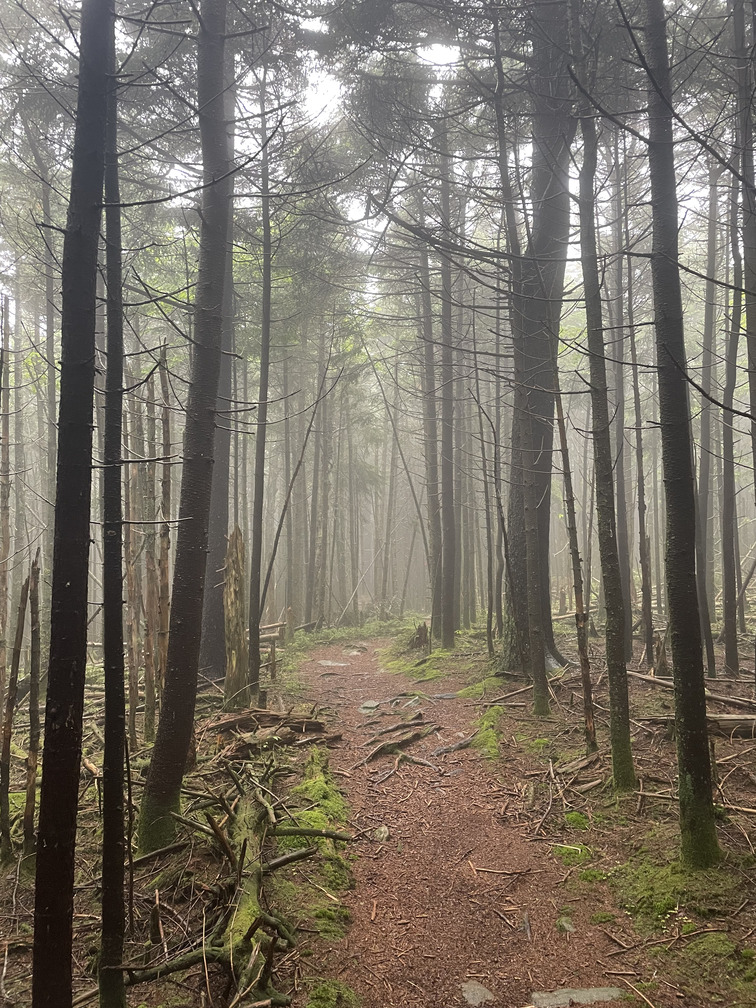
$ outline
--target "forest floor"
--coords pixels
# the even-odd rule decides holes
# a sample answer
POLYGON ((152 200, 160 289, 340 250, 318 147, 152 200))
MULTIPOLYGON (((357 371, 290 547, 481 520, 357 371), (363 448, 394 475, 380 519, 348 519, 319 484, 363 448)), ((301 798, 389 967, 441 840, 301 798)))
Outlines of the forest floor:
MULTIPOLYGON (((633 748, 639 782, 635 793, 618 797, 612 789, 608 742, 606 679, 600 645, 593 643, 599 753, 585 756, 579 672, 571 665, 551 678, 552 714, 546 719, 532 716, 529 684, 518 675, 494 674, 480 633, 460 634, 456 651, 425 655, 409 648, 407 627, 392 639, 364 639, 358 631, 324 632, 328 644, 305 637, 284 651, 282 676, 269 686, 269 709, 222 713, 217 686, 200 696, 196 766, 187 777, 175 850, 130 864, 128 938, 123 960, 129 965, 130 1008, 251 1008, 225 966, 206 961, 204 936, 225 920, 239 935, 248 928, 239 897, 260 864, 260 905, 269 931, 278 915, 296 932, 296 944, 266 960, 274 989, 293 998, 293 1008, 463 1008, 470 1006, 554 1008, 571 1004, 745 1008, 756 1005, 756 856, 751 838, 756 808, 756 708, 752 671, 746 679, 709 681, 709 699, 723 864, 707 872, 686 873, 677 862, 676 759, 671 731, 672 694, 662 681, 631 677, 633 748), (236 849, 239 864, 207 826, 210 818, 236 849), (353 843, 316 835, 324 830, 352 836, 353 843)), ((98 795, 102 748, 102 687, 95 670, 88 692, 78 838, 74 969, 77 1007, 94 1003, 99 929, 101 813, 98 795)), ((0 870, 0 1006, 29 1005, 34 859, 17 851, 27 722, 17 717, 12 773, 15 852, 0 870)), ((150 750, 133 750, 131 808, 136 815, 150 750)))
MULTIPOLYGON (((618 799, 612 791, 606 744, 605 683, 596 690, 601 753, 585 759, 578 676, 570 672, 554 683, 552 717, 532 718, 526 684, 514 677, 493 678, 478 648, 423 658, 390 642, 355 639, 319 649, 300 665, 299 686, 342 737, 329 750, 331 774, 349 804, 348 826, 362 838, 349 857, 353 885, 326 894, 348 912, 349 924, 326 935, 306 934, 307 900, 295 897, 314 880, 306 867, 288 870, 293 896, 289 910, 306 930, 297 955, 288 961, 279 989, 295 984, 295 1005, 319 1008, 399 1006, 437 1008, 484 1004, 512 1008, 589 1003, 700 1007, 713 1003, 732 1008, 756 1004, 756 861, 748 834, 756 809, 756 778, 749 769, 756 746, 744 739, 716 740, 721 782, 718 800, 744 811, 722 810, 721 842, 728 855, 721 868, 689 875, 677 865, 674 745, 666 728, 642 723, 639 717, 671 715, 671 693, 642 681, 633 682, 634 750, 640 782, 637 793, 618 799), (399 749, 387 747, 365 760, 381 743, 405 736, 411 740, 399 749), (443 754, 437 751, 467 740, 476 731, 472 744, 443 754)), ((753 697, 753 690, 742 683, 735 692, 753 697)))

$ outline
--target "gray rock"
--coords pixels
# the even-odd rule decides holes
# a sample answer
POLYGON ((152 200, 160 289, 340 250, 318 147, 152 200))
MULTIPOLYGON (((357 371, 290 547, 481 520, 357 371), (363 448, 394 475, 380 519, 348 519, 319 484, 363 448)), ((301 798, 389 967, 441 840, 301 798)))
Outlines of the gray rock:
POLYGON ((565 1008, 570 1005, 584 1005, 599 1004, 619 1000, 626 993, 616 987, 600 987, 596 988, 581 989, 565 988, 551 992, 533 992, 531 996, 531 1002, 534 1008, 565 1008))
POLYGON ((495 997, 488 989, 478 982, 474 980, 469 980, 461 984, 463 998, 470 1006, 479 1006, 489 1002, 495 1001, 495 997))

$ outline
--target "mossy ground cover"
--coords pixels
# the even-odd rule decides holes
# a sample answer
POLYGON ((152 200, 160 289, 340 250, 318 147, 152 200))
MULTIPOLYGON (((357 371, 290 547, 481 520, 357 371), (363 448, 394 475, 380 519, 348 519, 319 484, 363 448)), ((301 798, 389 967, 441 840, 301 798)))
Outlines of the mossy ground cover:
MULTIPOLYGON (((346 844, 330 838, 314 838, 310 836, 286 836, 277 838, 277 847, 281 853, 312 846, 319 847, 318 857, 292 866, 276 873, 270 883, 274 898, 304 937, 312 933, 320 941, 335 942, 344 937, 350 920, 349 910, 342 903, 340 895, 353 887, 353 879, 349 864, 350 855, 346 844)), ((295 825, 310 829, 343 831, 349 815, 349 809, 331 774, 327 751, 315 747, 309 754, 299 776, 299 782, 290 789, 285 803, 295 825)), ((350 987, 340 982, 309 977, 305 982, 308 992, 307 1008, 354 1008, 358 1002, 350 987)), ((299 954, 306 958, 309 950, 305 940, 299 954)))

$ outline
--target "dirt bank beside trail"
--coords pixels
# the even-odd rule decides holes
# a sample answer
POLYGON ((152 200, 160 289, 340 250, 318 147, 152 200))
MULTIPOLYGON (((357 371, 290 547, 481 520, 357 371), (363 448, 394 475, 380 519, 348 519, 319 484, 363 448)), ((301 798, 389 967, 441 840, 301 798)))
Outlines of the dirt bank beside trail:
MULTIPOLYGON (((300 669, 308 698, 332 714, 334 728, 344 736, 330 751, 330 766, 352 809, 351 826, 371 838, 356 845, 358 856, 353 865, 355 889, 340 895, 353 920, 344 939, 328 944, 314 939, 303 971, 342 981, 357 993, 364 1008, 403 1006, 451 1008, 472 1003, 517 1008, 533 1003, 532 993, 565 988, 617 988, 632 994, 628 984, 640 980, 632 968, 618 963, 617 952, 633 941, 622 920, 606 930, 605 894, 577 881, 580 872, 557 859, 542 834, 542 809, 533 810, 532 787, 512 759, 516 741, 501 739, 501 759, 490 759, 473 746, 438 754, 471 735, 483 707, 474 701, 450 696, 467 683, 452 677, 421 683, 381 669, 380 649, 388 642, 372 641, 361 647, 334 645, 315 651, 300 669), (367 754, 403 732, 377 733, 412 718, 403 734, 429 732, 401 750, 418 762, 398 762, 396 753, 385 753, 366 763, 367 754), (384 843, 372 839, 377 829, 389 831, 384 843), (560 885, 567 876, 575 876, 575 887, 560 885), (401 694, 420 690, 426 695, 416 698, 401 694)), ((653 1008, 681 1003, 678 992, 654 994, 653 1008)))

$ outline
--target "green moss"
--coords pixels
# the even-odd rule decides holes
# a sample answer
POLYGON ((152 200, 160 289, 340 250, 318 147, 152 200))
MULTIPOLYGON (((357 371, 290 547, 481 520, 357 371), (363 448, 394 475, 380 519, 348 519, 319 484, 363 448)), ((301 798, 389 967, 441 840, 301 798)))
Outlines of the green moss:
POLYGON ((589 830, 591 823, 587 816, 580 812, 576 811, 572 811, 565 814, 564 818, 566 825, 572 828, 583 830, 589 830))
POLYGON ((312 918, 318 929, 321 936, 333 940, 338 940, 344 937, 348 925, 351 919, 348 909, 339 903, 325 902, 313 908, 312 913, 312 918))
POLYGON ((321 875, 327 888, 337 891, 346 891, 355 888, 355 882, 353 874, 346 859, 340 854, 334 850, 324 852, 319 867, 321 875))
POLYGON ((318 979, 314 982, 306 1003, 305 1008, 357 1008, 358 999, 355 993, 346 985, 339 981, 318 979))
POLYGON ((501 706, 496 705, 486 709, 475 722, 478 731, 473 740, 474 747, 481 751, 487 759, 497 759, 500 755, 498 728, 503 710, 501 706))
POLYGON ((229 947, 235 950, 239 948, 246 934, 259 915, 260 911, 260 906, 254 894, 255 885, 254 881, 250 881, 243 892, 226 933, 226 941, 229 947))
POLYGON ((490 676, 459 691, 457 695, 461 698, 478 699, 482 699, 489 690, 499 690, 503 687, 501 678, 494 676, 490 676))
POLYGON ((578 845, 556 845, 552 847, 552 852, 565 866, 570 867, 580 865, 590 861, 593 856, 592 851, 586 846, 580 844, 578 845))
POLYGON ((524 748, 530 752, 539 755, 543 755, 547 749, 551 746, 551 740, 546 738, 537 738, 526 741, 524 744, 524 748))
POLYGON ((441 678, 445 673, 441 665, 443 661, 451 656, 453 652, 438 650, 431 653, 431 655, 418 657, 418 652, 414 651, 387 659, 382 661, 382 667, 387 671, 393 674, 402 674, 419 682, 427 682, 441 678))
POLYGON ((613 923, 616 919, 614 914, 604 911, 600 911, 591 915, 589 919, 590 923, 595 925, 613 923))
MULTIPOLYGON (((344 823, 347 817, 347 806, 340 792, 334 784, 330 770, 327 752, 314 747, 311 751, 306 764, 303 780, 290 791, 291 797, 302 799, 305 804, 317 805, 317 809, 308 810, 298 813, 298 817, 317 813, 324 821, 332 823, 344 823)), ((314 826, 314 823, 302 821, 301 825, 314 826)), ((320 823, 316 828, 328 828, 320 823)))
POLYGON ((588 868, 581 871, 578 876, 579 880, 584 882, 593 883, 604 881, 607 877, 606 872, 598 869, 588 868))
MULTIPOLYGON (((291 916, 316 928, 322 937, 335 940, 343 937, 350 918, 348 910, 340 904, 333 893, 353 888, 354 880, 348 863, 342 852, 345 845, 329 838, 315 838, 308 836, 285 836, 277 838, 278 849, 284 851, 317 845, 320 849, 318 859, 307 863, 306 871, 296 870, 297 883, 285 876, 288 869, 275 874, 269 883, 275 895, 277 903, 285 907, 291 916)), ((297 824, 303 827, 324 830, 338 828, 348 819, 349 809, 330 773, 327 752, 314 747, 309 754, 301 782, 290 790, 288 806, 297 824), (305 807, 295 808, 295 803, 300 803, 305 807)))
POLYGON ((687 869, 679 862, 659 864, 644 853, 613 871, 611 878, 620 902, 640 923, 652 928, 657 926, 680 906, 704 918, 727 912, 738 899, 740 887, 739 875, 723 867, 694 871, 687 869))

